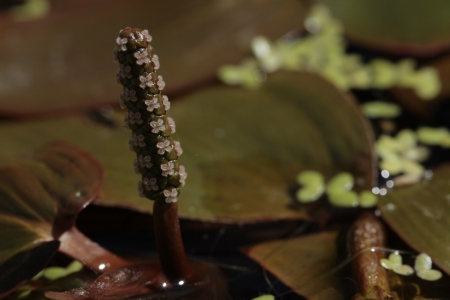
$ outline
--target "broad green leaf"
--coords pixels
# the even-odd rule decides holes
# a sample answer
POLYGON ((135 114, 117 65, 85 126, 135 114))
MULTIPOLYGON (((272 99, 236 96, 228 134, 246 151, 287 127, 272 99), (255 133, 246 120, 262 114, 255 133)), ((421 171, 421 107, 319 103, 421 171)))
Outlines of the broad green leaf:
MULTIPOLYGON (((180 163, 185 165, 188 177, 186 186, 182 189, 179 204, 179 213, 181 217, 200 220, 220 222, 253 222, 280 219, 306 218, 305 212, 291 207, 295 200, 289 193, 289 189, 295 182, 296 176, 302 170, 335 168, 352 173, 358 178, 362 178, 367 189, 372 187, 373 159, 371 133, 352 99, 318 76, 302 73, 276 73, 258 90, 251 91, 228 87, 218 86, 203 90, 182 99, 173 104, 169 114, 176 121, 178 137, 184 150, 180 163)), ((133 171, 134 154, 128 150, 128 143, 131 133, 122 127, 122 121, 115 127, 102 126, 82 117, 61 117, 22 123, 5 123, 0 129, 0 139, 7 141, 0 150, 0 154, 6 155, 36 147, 49 140, 64 139, 72 142, 89 151, 102 162, 106 170, 106 182, 100 198, 95 204, 130 208, 143 212, 151 212, 151 201, 138 197, 137 186, 139 178, 133 171)), ((123 120, 122 114, 116 119, 123 120)))
POLYGON ((247 251, 247 255, 256 261, 263 267, 279 278, 283 282, 297 293, 312 300, 337 300, 350 299, 349 295, 344 294, 345 290, 337 275, 333 270, 339 263, 336 246, 337 232, 324 232, 291 239, 266 242, 252 247, 247 251))
POLYGON ((378 206, 384 219, 409 245, 417 251, 429 254, 435 264, 442 268, 445 272, 450 273, 450 258, 448 254, 448 249, 450 246, 450 233, 448 229, 450 225, 450 211, 449 204, 450 187, 449 183, 450 179, 450 165, 447 164, 434 171, 433 177, 429 180, 422 183, 395 189, 383 197, 379 197, 379 202, 378 206))
POLYGON ((150 1, 140 0, 125 1, 113 0, 94 1, 88 0, 68 0, 64 1, 53 1, 51 11, 44 18, 30 22, 16 22, 2 14, 0 21, 0 113, 12 115, 26 115, 42 113, 53 113, 63 110, 71 111, 75 108, 88 108, 106 104, 117 103, 120 88, 115 81, 116 66, 112 58, 113 47, 119 30, 128 26, 147 28, 153 37, 152 44, 161 60, 161 73, 168 84, 165 93, 174 93, 191 86, 213 79, 218 68, 224 64, 237 62, 245 56, 253 37, 261 34, 275 39, 289 31, 299 29, 305 10, 300 2, 293 0, 264 0, 226 1, 218 0, 198 1, 154 0, 150 1))
POLYGON ((16 286, 35 275, 44 266, 42 261, 48 262, 58 248, 54 249, 51 242, 58 239, 62 233, 74 226, 77 213, 93 200, 103 183, 103 168, 92 156, 72 145, 64 142, 54 142, 44 147, 39 149, 30 156, 14 160, 8 159, 0 163, 0 274, 8 274, 8 282, 14 282, 16 286), (11 260, 16 262, 16 267, 11 270, 11 260), (33 270, 34 274, 22 271, 22 269, 33 270), (48 254, 43 253, 44 249, 48 249, 48 254), (39 255, 47 257, 41 259, 39 255), (39 269, 34 265, 39 264, 39 269))
POLYGON ((446 14, 450 9, 450 2, 443 0, 435 0, 428 2, 417 0, 372 0, 368 1, 350 0, 339 1, 327 0, 320 0, 329 6, 334 16, 343 22, 346 32, 353 41, 371 47, 399 54, 407 54, 417 56, 431 56, 442 52, 447 49, 450 41, 450 21, 446 14))

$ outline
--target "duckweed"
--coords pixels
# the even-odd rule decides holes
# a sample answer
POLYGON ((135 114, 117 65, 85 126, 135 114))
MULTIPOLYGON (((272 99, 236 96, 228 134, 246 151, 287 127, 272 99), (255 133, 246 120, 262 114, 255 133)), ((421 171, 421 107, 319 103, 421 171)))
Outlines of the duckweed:
POLYGON ((425 253, 421 253, 416 257, 415 262, 414 268, 415 268, 418 277, 424 280, 430 281, 434 281, 439 279, 443 276, 441 272, 437 270, 431 269, 432 265, 432 261, 431 257, 427 254, 425 253))
POLYGON ((441 145, 444 141, 444 144, 447 144, 450 136, 450 134, 447 128, 442 127, 440 128, 422 127, 417 130, 417 133, 418 139, 421 143, 429 145, 441 145))
POLYGON ((324 178, 322 174, 318 172, 314 171, 304 171, 299 174, 296 179, 299 184, 302 185, 324 185, 324 178))
POLYGON ((305 186, 299 189, 296 193, 296 197, 299 202, 303 203, 307 203, 315 201, 323 194, 324 190, 324 186, 316 185, 312 185, 314 186, 305 186))
POLYGON ((380 101, 371 101, 373 102, 368 102, 361 105, 362 112, 369 118, 393 118, 398 117, 401 113, 401 108, 397 104, 380 101))
POLYGON ((297 200, 302 203, 307 203, 312 202, 316 200, 323 194, 325 187, 323 175, 318 172, 314 171, 304 171, 297 176, 297 181, 302 187, 297 191, 296 196, 297 200))
POLYGON ((359 205, 364 208, 368 208, 376 206, 378 199, 376 195, 375 195, 370 191, 363 191, 360 193, 359 200, 359 205))
POLYGON ((411 275, 415 272, 414 271, 410 266, 402 264, 402 258, 400 254, 396 253, 391 253, 388 258, 389 259, 381 259, 380 261, 381 265, 385 268, 393 271, 398 274, 406 276, 411 275))
POLYGON ((429 67, 416 70, 416 63, 410 59, 405 59, 396 63, 383 59, 375 59, 365 64, 360 55, 346 53, 346 47, 343 24, 333 17, 327 7, 321 3, 312 6, 304 22, 305 27, 310 34, 295 40, 289 39, 282 39, 275 43, 270 42, 266 37, 256 36, 252 42, 252 49, 256 60, 251 63, 245 62, 240 66, 233 68, 226 66, 220 68, 218 75, 223 82, 234 85, 241 85, 248 89, 260 87, 261 80, 254 76, 262 68, 267 74, 278 70, 305 71, 318 73, 341 89, 346 90, 353 88, 363 89, 376 88, 389 88, 395 86, 405 87, 414 89, 417 95, 424 99, 432 99, 438 94, 441 88, 441 83, 437 72, 429 67))
POLYGON ((330 203, 335 206, 344 207, 357 207, 359 203, 359 198, 357 193, 353 191, 347 191, 343 190, 339 191, 334 190, 330 193, 328 193, 328 198, 330 203))
POLYGON ((333 194, 338 193, 344 191, 349 191, 353 188, 354 184, 354 178, 352 174, 345 172, 336 175, 329 181, 326 189, 328 194, 333 194))
POLYGON ((419 137, 419 132, 416 133, 408 129, 400 131, 395 137, 385 135, 381 135, 376 144, 376 151, 381 160, 380 163, 380 167, 382 170, 386 170, 392 175, 397 175, 401 173, 407 174, 422 175, 426 169, 419 163, 425 160, 429 154, 429 150, 422 146, 418 146, 417 142, 419 137))

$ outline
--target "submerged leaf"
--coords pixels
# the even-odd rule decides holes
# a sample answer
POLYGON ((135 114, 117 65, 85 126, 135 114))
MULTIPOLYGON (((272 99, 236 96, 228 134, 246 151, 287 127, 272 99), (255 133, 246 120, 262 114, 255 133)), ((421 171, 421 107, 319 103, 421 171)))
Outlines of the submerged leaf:
MULTIPOLYGON (((179 200, 179 213, 181 217, 216 222, 252 222, 279 219, 297 219, 306 217, 304 212, 292 208, 294 201, 288 190, 301 170, 336 168, 352 173, 365 182, 365 189, 372 188, 373 172, 372 134, 352 99, 318 76, 302 73, 278 73, 271 76, 260 90, 250 91, 227 87, 214 87, 200 91, 174 103, 170 113, 177 122, 177 134, 183 146, 184 152, 180 159, 189 174, 187 183, 179 200)), ((0 149, 0 153, 9 154, 28 148, 38 146, 48 140, 65 138, 90 151, 102 162, 107 171, 105 185, 97 204, 130 208, 145 212, 151 212, 150 201, 138 197, 137 187, 138 177, 133 171, 133 155, 126 146, 131 134, 120 126, 104 127, 79 117, 36 120, 25 124, 5 124, 0 129, 0 138, 8 142, 0 149)), ((116 120, 124 118, 119 115, 116 120)))

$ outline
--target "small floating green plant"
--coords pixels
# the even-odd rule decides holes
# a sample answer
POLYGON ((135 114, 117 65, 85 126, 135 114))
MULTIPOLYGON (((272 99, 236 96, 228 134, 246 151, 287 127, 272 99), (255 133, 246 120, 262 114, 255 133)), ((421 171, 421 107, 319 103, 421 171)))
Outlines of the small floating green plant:
POLYGON ((380 260, 380 264, 386 269, 391 270, 400 275, 408 276, 416 273, 418 277, 424 280, 431 281, 439 280, 442 276, 442 274, 439 270, 431 269, 432 265, 432 259, 428 254, 424 253, 419 254, 416 258, 414 265, 414 270, 411 266, 402 264, 402 256, 398 252, 390 253, 388 260, 384 258, 380 260))
POLYGON ((334 18, 328 8, 322 4, 315 4, 310 10, 304 22, 304 26, 309 34, 299 38, 286 38, 273 43, 263 36, 255 37, 252 42, 252 48, 255 58, 249 58, 239 65, 225 65, 219 69, 218 76, 224 83, 232 85, 240 85, 246 88, 253 89, 258 88, 264 81, 268 73, 280 70, 313 72, 321 75, 329 80, 342 90, 379 88, 384 89, 390 88, 395 86, 413 89, 420 98, 427 100, 434 98, 440 91, 441 85, 439 76, 435 69, 427 67, 417 70, 415 61, 408 58, 395 63, 384 59, 374 59, 368 63, 364 63, 361 55, 346 53, 346 47, 343 24, 334 18))
POLYGON ((377 198, 371 191, 362 191, 359 195, 354 191, 352 190, 354 185, 354 178, 350 173, 344 172, 338 174, 331 178, 326 185, 324 177, 321 173, 314 171, 302 171, 297 177, 297 182, 301 187, 297 190, 296 195, 297 200, 301 203, 309 203, 317 200, 326 192, 329 201, 332 205, 342 207, 355 207, 359 206, 365 208, 376 206, 377 198))

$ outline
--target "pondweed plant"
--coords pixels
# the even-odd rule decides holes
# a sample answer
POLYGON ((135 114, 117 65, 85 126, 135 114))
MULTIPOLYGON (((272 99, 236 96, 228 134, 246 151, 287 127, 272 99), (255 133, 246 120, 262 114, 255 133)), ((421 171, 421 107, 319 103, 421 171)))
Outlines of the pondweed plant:
POLYGON ((135 172, 142 176, 142 180, 138 184, 139 195, 154 201, 153 211, 154 217, 154 227, 161 266, 165 274, 172 283, 183 283, 192 278, 192 271, 185 255, 178 222, 177 204, 180 188, 184 184, 187 175, 183 166, 179 165, 178 160, 183 151, 178 141, 173 140, 172 135, 176 132, 174 120, 166 115, 171 106, 168 97, 161 93, 165 85, 162 76, 156 73, 160 66, 158 57, 149 43, 152 39, 147 30, 127 28, 120 31, 114 55, 120 66, 117 76, 118 83, 122 84, 124 88, 120 98, 120 106, 128 111, 125 117, 125 127, 133 131, 129 144, 130 150, 136 152, 136 158, 134 162, 135 172))

